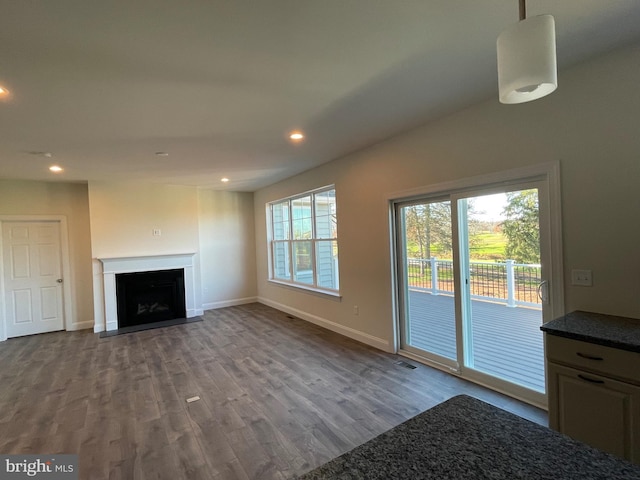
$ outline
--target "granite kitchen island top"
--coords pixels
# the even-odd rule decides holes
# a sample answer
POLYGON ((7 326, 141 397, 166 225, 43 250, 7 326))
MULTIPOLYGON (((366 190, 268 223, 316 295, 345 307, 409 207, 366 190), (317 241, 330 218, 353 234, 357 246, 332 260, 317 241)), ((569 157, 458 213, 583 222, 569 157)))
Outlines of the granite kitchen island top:
POLYGON ((640 467, 571 439, 561 434, 471 397, 460 395, 430 409, 318 468, 298 478, 302 480, 467 480, 491 479, 495 480, 538 479, 561 480, 619 480, 640 479, 640 467))
POLYGON ((580 311, 574 311, 547 323, 539 328, 548 334, 589 342, 635 352, 640 352, 640 320, 631 318, 580 311))

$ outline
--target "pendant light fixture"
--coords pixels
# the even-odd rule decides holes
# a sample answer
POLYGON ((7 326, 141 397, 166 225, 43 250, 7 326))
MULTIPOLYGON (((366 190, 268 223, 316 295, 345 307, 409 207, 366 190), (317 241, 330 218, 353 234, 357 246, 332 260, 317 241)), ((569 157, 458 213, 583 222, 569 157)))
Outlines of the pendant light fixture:
POLYGON ((525 0, 519 0, 520 21, 502 32, 497 40, 499 99, 501 103, 508 104, 522 103, 538 99, 552 93, 557 87, 556 47, 554 18, 550 15, 541 15, 526 19, 526 7, 525 0))

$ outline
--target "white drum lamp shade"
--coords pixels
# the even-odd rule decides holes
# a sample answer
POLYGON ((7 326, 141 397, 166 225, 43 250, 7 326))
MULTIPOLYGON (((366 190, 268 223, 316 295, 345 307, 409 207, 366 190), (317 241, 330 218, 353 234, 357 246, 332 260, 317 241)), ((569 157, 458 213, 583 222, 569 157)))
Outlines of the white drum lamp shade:
POLYGON ((499 99, 501 103, 508 104, 522 103, 534 100, 552 93, 557 87, 556 47, 554 18, 550 15, 541 15, 522 20, 501 33, 497 40, 499 99))

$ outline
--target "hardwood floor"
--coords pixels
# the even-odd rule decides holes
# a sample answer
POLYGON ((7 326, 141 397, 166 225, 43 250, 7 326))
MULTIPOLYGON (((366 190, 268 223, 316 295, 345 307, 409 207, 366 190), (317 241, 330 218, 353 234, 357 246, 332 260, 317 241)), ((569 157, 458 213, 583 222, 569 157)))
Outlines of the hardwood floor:
POLYGON ((381 352, 260 304, 252 304, 205 312, 204 321, 101 339, 90 331, 53 333, 13 339, 0 343, 0 454, 79 453, 80 479, 285 479, 312 469, 456 394, 466 393, 545 425, 547 413, 423 365, 413 370, 394 363, 402 358, 381 352), (187 404, 186 399, 196 396, 201 399, 187 404))

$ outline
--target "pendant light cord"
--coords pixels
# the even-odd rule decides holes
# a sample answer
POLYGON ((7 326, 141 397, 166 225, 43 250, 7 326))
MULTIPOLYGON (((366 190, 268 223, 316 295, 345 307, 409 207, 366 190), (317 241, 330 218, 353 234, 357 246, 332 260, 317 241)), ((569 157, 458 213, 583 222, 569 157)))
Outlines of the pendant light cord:
POLYGON ((522 21, 526 19, 526 0, 519 0, 519 20, 522 21))

